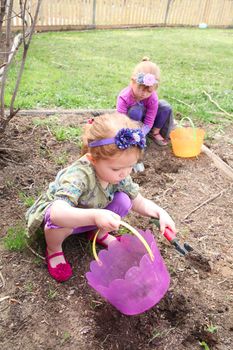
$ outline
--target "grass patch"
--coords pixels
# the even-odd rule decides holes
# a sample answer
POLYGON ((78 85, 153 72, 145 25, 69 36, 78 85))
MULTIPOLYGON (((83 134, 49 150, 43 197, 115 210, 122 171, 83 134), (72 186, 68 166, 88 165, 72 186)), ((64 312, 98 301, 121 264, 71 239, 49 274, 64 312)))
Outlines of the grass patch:
POLYGON ((216 333, 218 329, 218 326, 213 326, 215 325, 212 324, 208 325, 207 329, 206 327, 207 332, 211 333, 212 334, 216 333))
POLYGON ((205 350, 210 350, 209 346, 208 345, 205 341, 201 341, 200 343, 199 341, 200 346, 205 350))
POLYGON ((31 196, 27 196, 24 192, 20 192, 19 194, 19 198, 22 202, 25 207, 27 208, 31 207, 34 203, 35 202, 35 198, 31 196))
POLYGON ((36 119, 38 118, 33 119, 33 124, 37 127, 43 127, 54 128, 58 126, 59 124, 59 120, 58 116, 54 115, 56 116, 52 116, 45 119, 36 119))
POLYGON ((54 162, 59 166, 65 166, 63 165, 67 164, 68 160, 68 154, 65 150, 64 152, 61 152, 58 156, 54 156, 53 159, 54 162))
POLYGON ((8 229, 7 234, 4 238, 4 245, 6 249, 13 251, 21 251, 25 249, 27 245, 27 239, 26 232, 25 228, 22 227, 18 225, 19 226, 12 227, 8 229))
MULTIPOLYGON (((173 105, 174 112, 180 115, 189 115, 202 121, 215 123, 222 122, 225 116, 215 113, 220 111, 214 106, 204 94, 203 90, 207 91, 216 102, 229 113, 233 113, 232 99, 233 95, 232 87, 233 83, 232 66, 233 49, 232 40, 232 31, 228 29, 212 29, 200 30, 196 28, 158 28, 152 29, 108 30, 73 32, 52 32, 35 34, 30 48, 22 81, 15 105, 21 108, 51 108, 55 107, 70 108, 115 108, 117 95, 122 88, 128 85, 130 76, 133 68, 144 56, 148 56, 160 66, 162 74, 158 97, 166 99, 173 105)), ((9 83, 7 89, 6 103, 9 107, 9 94, 12 90, 16 71, 20 63, 16 61, 9 73, 9 83)), ((60 137, 64 137, 61 131, 60 137)))
POLYGON ((56 298, 56 297, 58 294, 57 290, 51 287, 49 287, 48 296, 49 299, 53 299, 56 298))
POLYGON ((61 141, 72 140, 78 142, 80 141, 81 132, 81 128, 76 127, 72 127, 68 126, 64 127, 60 126, 60 127, 54 129, 53 132, 54 135, 57 141, 61 141))
POLYGON ((62 334, 61 345, 63 345, 68 342, 71 338, 71 336, 68 331, 64 331, 63 336, 62 334))
POLYGON ((56 116, 52 116, 52 117, 45 119, 37 119, 33 120, 33 124, 38 127, 45 127, 49 129, 57 141, 73 141, 79 144, 80 144, 81 140, 82 131, 81 127, 65 126, 63 126, 60 122, 58 117, 56 116))

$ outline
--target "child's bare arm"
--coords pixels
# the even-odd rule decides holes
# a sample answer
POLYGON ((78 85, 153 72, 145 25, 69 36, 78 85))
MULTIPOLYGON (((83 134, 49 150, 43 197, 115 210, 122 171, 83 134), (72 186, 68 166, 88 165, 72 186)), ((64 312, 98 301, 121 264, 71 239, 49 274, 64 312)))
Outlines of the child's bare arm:
POLYGON ((173 231, 176 232, 175 223, 167 212, 159 206, 157 205, 152 201, 145 198, 140 194, 138 194, 136 198, 133 201, 133 203, 132 210, 136 212, 141 215, 151 217, 159 218, 160 224, 160 229, 161 233, 164 233, 165 228, 168 227, 173 231))
POLYGON ((51 221, 55 224, 64 227, 71 228, 92 225, 96 225, 97 227, 107 231, 117 230, 119 228, 120 220, 120 216, 108 210, 104 209, 89 209, 72 207, 68 203, 63 200, 56 200, 51 207, 51 221))

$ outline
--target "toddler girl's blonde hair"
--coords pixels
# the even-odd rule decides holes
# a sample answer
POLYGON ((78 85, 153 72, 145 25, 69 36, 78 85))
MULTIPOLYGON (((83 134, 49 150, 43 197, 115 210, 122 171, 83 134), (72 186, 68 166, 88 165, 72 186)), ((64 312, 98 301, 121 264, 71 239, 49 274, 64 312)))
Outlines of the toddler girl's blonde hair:
MULTIPOLYGON (((135 78, 138 75, 136 74, 142 73, 146 74, 149 73, 154 75, 156 80, 159 82, 160 80, 160 70, 158 66, 154 63, 147 57, 144 57, 140 63, 138 63, 134 69, 131 77, 133 81, 136 81, 135 78)), ((158 83, 154 84, 156 85, 155 88, 159 87, 158 86, 158 83)))
POLYGON ((115 137, 117 133, 120 129, 125 128, 136 129, 141 128, 141 125, 123 114, 116 112, 112 114, 105 114, 94 118, 93 124, 86 124, 83 136, 83 140, 82 155, 86 153, 90 153, 94 159, 105 159, 113 157, 119 155, 123 152, 136 152, 138 159, 143 155, 143 150, 136 146, 133 146, 123 150, 118 148, 115 144, 111 144, 102 146, 94 147, 90 147, 87 145, 94 141, 115 137))

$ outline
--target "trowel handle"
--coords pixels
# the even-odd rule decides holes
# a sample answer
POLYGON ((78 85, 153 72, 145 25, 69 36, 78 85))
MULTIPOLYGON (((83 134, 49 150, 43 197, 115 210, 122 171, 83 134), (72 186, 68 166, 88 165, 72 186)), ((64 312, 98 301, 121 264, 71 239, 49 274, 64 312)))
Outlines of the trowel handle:
POLYGON ((172 242, 176 237, 176 235, 170 228, 166 227, 163 235, 164 235, 165 238, 170 242, 172 242))
MULTIPOLYGON (((173 240, 176 239, 176 235, 170 228, 166 227, 163 236, 164 234, 164 236, 168 241, 172 243, 173 240)), ((151 218, 150 222, 154 224, 159 228, 160 228, 159 220, 155 218, 151 218)))

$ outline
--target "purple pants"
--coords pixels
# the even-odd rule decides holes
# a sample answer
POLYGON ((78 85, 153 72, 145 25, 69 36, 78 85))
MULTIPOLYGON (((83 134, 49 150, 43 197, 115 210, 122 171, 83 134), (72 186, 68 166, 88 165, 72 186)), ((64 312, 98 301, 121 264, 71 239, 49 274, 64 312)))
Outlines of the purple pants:
MULTIPOLYGON (((165 100, 159 100, 158 110, 155 119, 154 123, 153 128, 157 128, 160 129, 160 132, 163 137, 168 138, 171 130, 173 129, 174 125, 173 115, 172 108, 165 100)), ((128 112, 127 113, 130 118, 137 121, 143 121, 145 114, 146 111, 144 106, 142 102, 138 102, 137 104, 129 108, 128 112)))
MULTIPOLYGON (((132 202, 128 195, 126 193, 122 192, 116 192, 113 199, 111 203, 107 205, 104 209, 107 209, 117 214, 122 218, 126 216, 130 210, 132 206, 132 202)), ((46 211, 44 219, 44 227, 51 229, 58 229, 63 228, 63 227, 53 224, 50 217, 51 205, 46 211)), ((85 232, 93 230, 97 228, 96 226, 92 225, 90 226, 85 226, 73 228, 72 234, 76 234, 85 232)))

